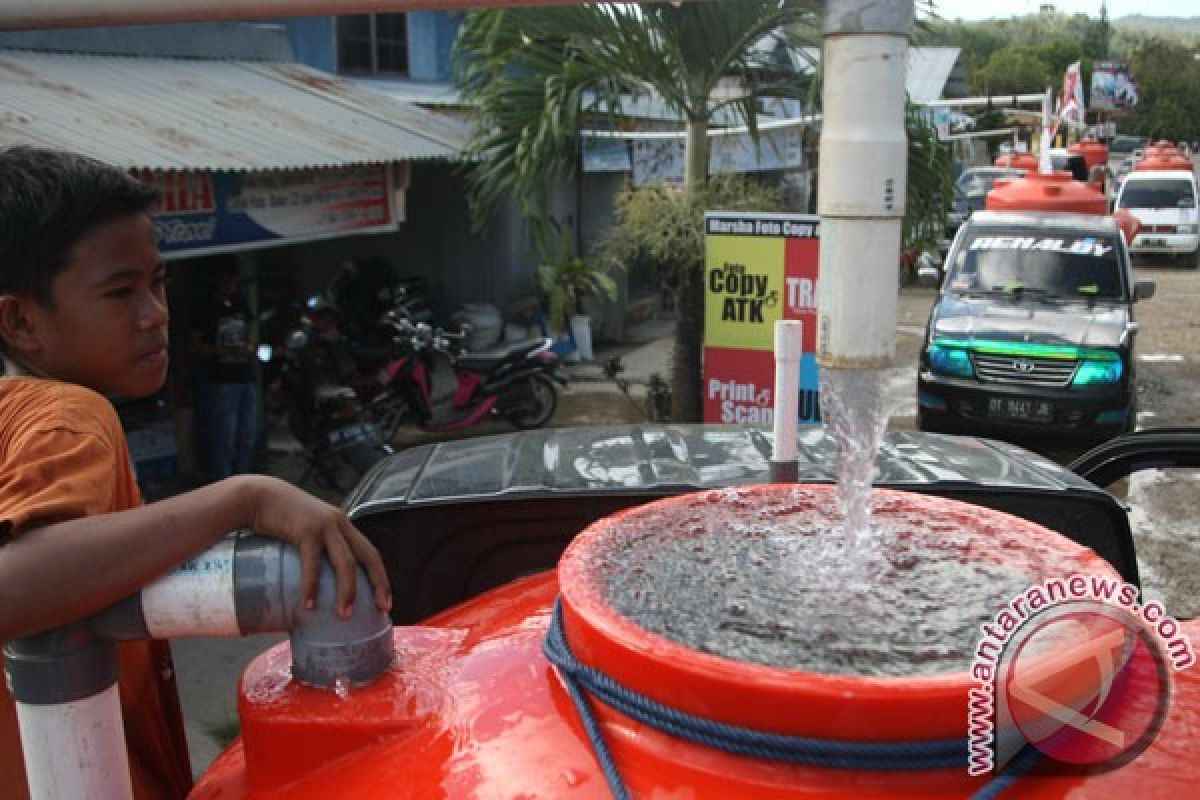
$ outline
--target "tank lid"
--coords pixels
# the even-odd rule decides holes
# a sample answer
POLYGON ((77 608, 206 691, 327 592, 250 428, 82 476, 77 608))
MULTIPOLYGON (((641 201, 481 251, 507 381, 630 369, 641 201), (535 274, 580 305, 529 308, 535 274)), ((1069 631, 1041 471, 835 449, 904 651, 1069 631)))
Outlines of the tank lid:
MULTIPOLYGON (((714 626, 743 626, 751 637, 783 631, 807 637, 808 611, 830 609, 817 623, 842 615, 845 624, 864 625, 870 620, 852 617, 853 597, 839 588, 799 591, 811 582, 812 563, 802 558, 782 566, 795 569, 795 591, 779 590, 790 619, 738 618, 737 608, 720 608, 736 595, 739 580, 779 587, 778 575, 767 581, 765 572, 780 565, 757 559, 748 543, 757 537, 821 535, 801 532, 808 525, 826 526, 836 515, 836 486, 764 485, 701 492, 662 500, 619 513, 592 524, 571 543, 558 566, 564 634, 577 659, 632 690, 678 711, 763 731, 825 739, 909 741, 959 737, 965 735, 964 697, 975 682, 968 672, 978 621, 972 620, 962 643, 961 665, 936 674, 888 676, 813 671, 805 665, 779 666, 732 656, 722 641, 732 631, 714 626), (679 627, 666 631, 613 592, 629 586, 624 578, 639 570, 658 596, 632 599, 679 627), (718 537, 702 558, 676 558, 702 535, 718 537), (716 622, 696 633, 685 630, 693 619, 710 615, 716 622), (652 556, 638 563, 639 553, 652 556)), ((1117 574, 1094 553, 1039 525, 985 508, 924 495, 876 489, 872 506, 877 522, 895 533, 889 546, 916 559, 933 549, 953 556, 967 573, 982 564, 1011 572, 1024 588, 1050 575, 1117 574)), ((918 627, 928 620, 906 619, 881 634, 889 642, 918 627)), ((962 613, 952 599, 927 613, 962 613)), ((990 619, 995 609, 983 608, 982 619, 990 619)), ((830 630, 826 641, 837 641, 838 632, 830 630)), ((954 583, 961 595, 963 580, 954 583)))

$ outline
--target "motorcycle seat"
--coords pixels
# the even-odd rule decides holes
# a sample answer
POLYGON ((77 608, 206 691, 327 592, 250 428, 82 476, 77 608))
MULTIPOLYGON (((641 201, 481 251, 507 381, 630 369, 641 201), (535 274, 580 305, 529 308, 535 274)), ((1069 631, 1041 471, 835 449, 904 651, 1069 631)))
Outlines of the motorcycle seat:
POLYGON ((504 344, 478 351, 473 351, 460 355, 456 360, 456 366, 460 368, 480 372, 487 372, 502 362, 519 360, 529 353, 542 347, 547 341, 543 338, 534 338, 508 344, 504 344))
POLYGON ((338 401, 352 400, 356 398, 356 392, 350 387, 332 385, 330 386, 320 386, 315 389, 313 395, 315 400, 318 405, 338 401))

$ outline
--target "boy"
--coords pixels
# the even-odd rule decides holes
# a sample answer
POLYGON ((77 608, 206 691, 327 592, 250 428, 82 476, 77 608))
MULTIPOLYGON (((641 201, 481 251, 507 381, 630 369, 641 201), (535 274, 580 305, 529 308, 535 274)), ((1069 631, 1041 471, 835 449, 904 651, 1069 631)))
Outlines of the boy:
MULTIPOLYGON (((167 309, 164 274, 149 213, 157 194, 122 171, 79 155, 29 148, 0 151, 0 467, 0 641, 6 641, 87 616, 128 595, 235 529, 247 527, 297 546, 304 564, 304 603, 311 607, 321 555, 330 559, 337 573, 339 611, 346 615, 353 602, 355 562, 366 567, 379 608, 390 608, 390 589, 379 555, 340 511, 283 482, 264 476, 238 476, 143 507, 122 430, 106 395, 143 397, 160 389, 167 371, 167 309)), ((135 796, 148 799, 183 797, 192 784, 166 642, 145 641, 122 644, 120 688, 135 796)), ((0 689, 0 798, 25 797, 27 792, 11 697, 0 689)))

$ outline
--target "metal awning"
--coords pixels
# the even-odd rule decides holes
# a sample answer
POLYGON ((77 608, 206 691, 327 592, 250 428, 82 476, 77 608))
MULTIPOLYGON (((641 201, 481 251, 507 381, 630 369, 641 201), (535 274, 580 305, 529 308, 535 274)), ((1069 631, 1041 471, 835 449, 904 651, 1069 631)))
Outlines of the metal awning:
POLYGON ((470 131, 465 123, 363 88, 336 77, 298 64, 104 56, 0 50, 0 147, 21 144, 73 150, 122 167, 168 170, 240 171, 344 166, 408 160, 461 158, 470 131))

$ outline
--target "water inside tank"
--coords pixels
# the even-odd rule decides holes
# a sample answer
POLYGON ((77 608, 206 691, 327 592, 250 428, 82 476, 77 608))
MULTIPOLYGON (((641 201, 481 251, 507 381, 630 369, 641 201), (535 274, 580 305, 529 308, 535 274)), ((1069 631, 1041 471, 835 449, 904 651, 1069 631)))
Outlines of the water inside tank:
POLYGON ((735 660, 822 673, 873 676, 925 675, 968 670, 981 628, 1008 601, 1044 578, 1060 578, 1085 570, 1086 551, 1061 537, 1014 532, 1007 516, 981 509, 965 514, 945 511, 945 501, 892 493, 875 493, 872 523, 879 547, 865 568, 846 547, 833 491, 814 491, 797 486, 766 493, 735 489, 716 490, 645 506, 612 521, 590 564, 614 609, 643 628, 697 650, 735 660))

